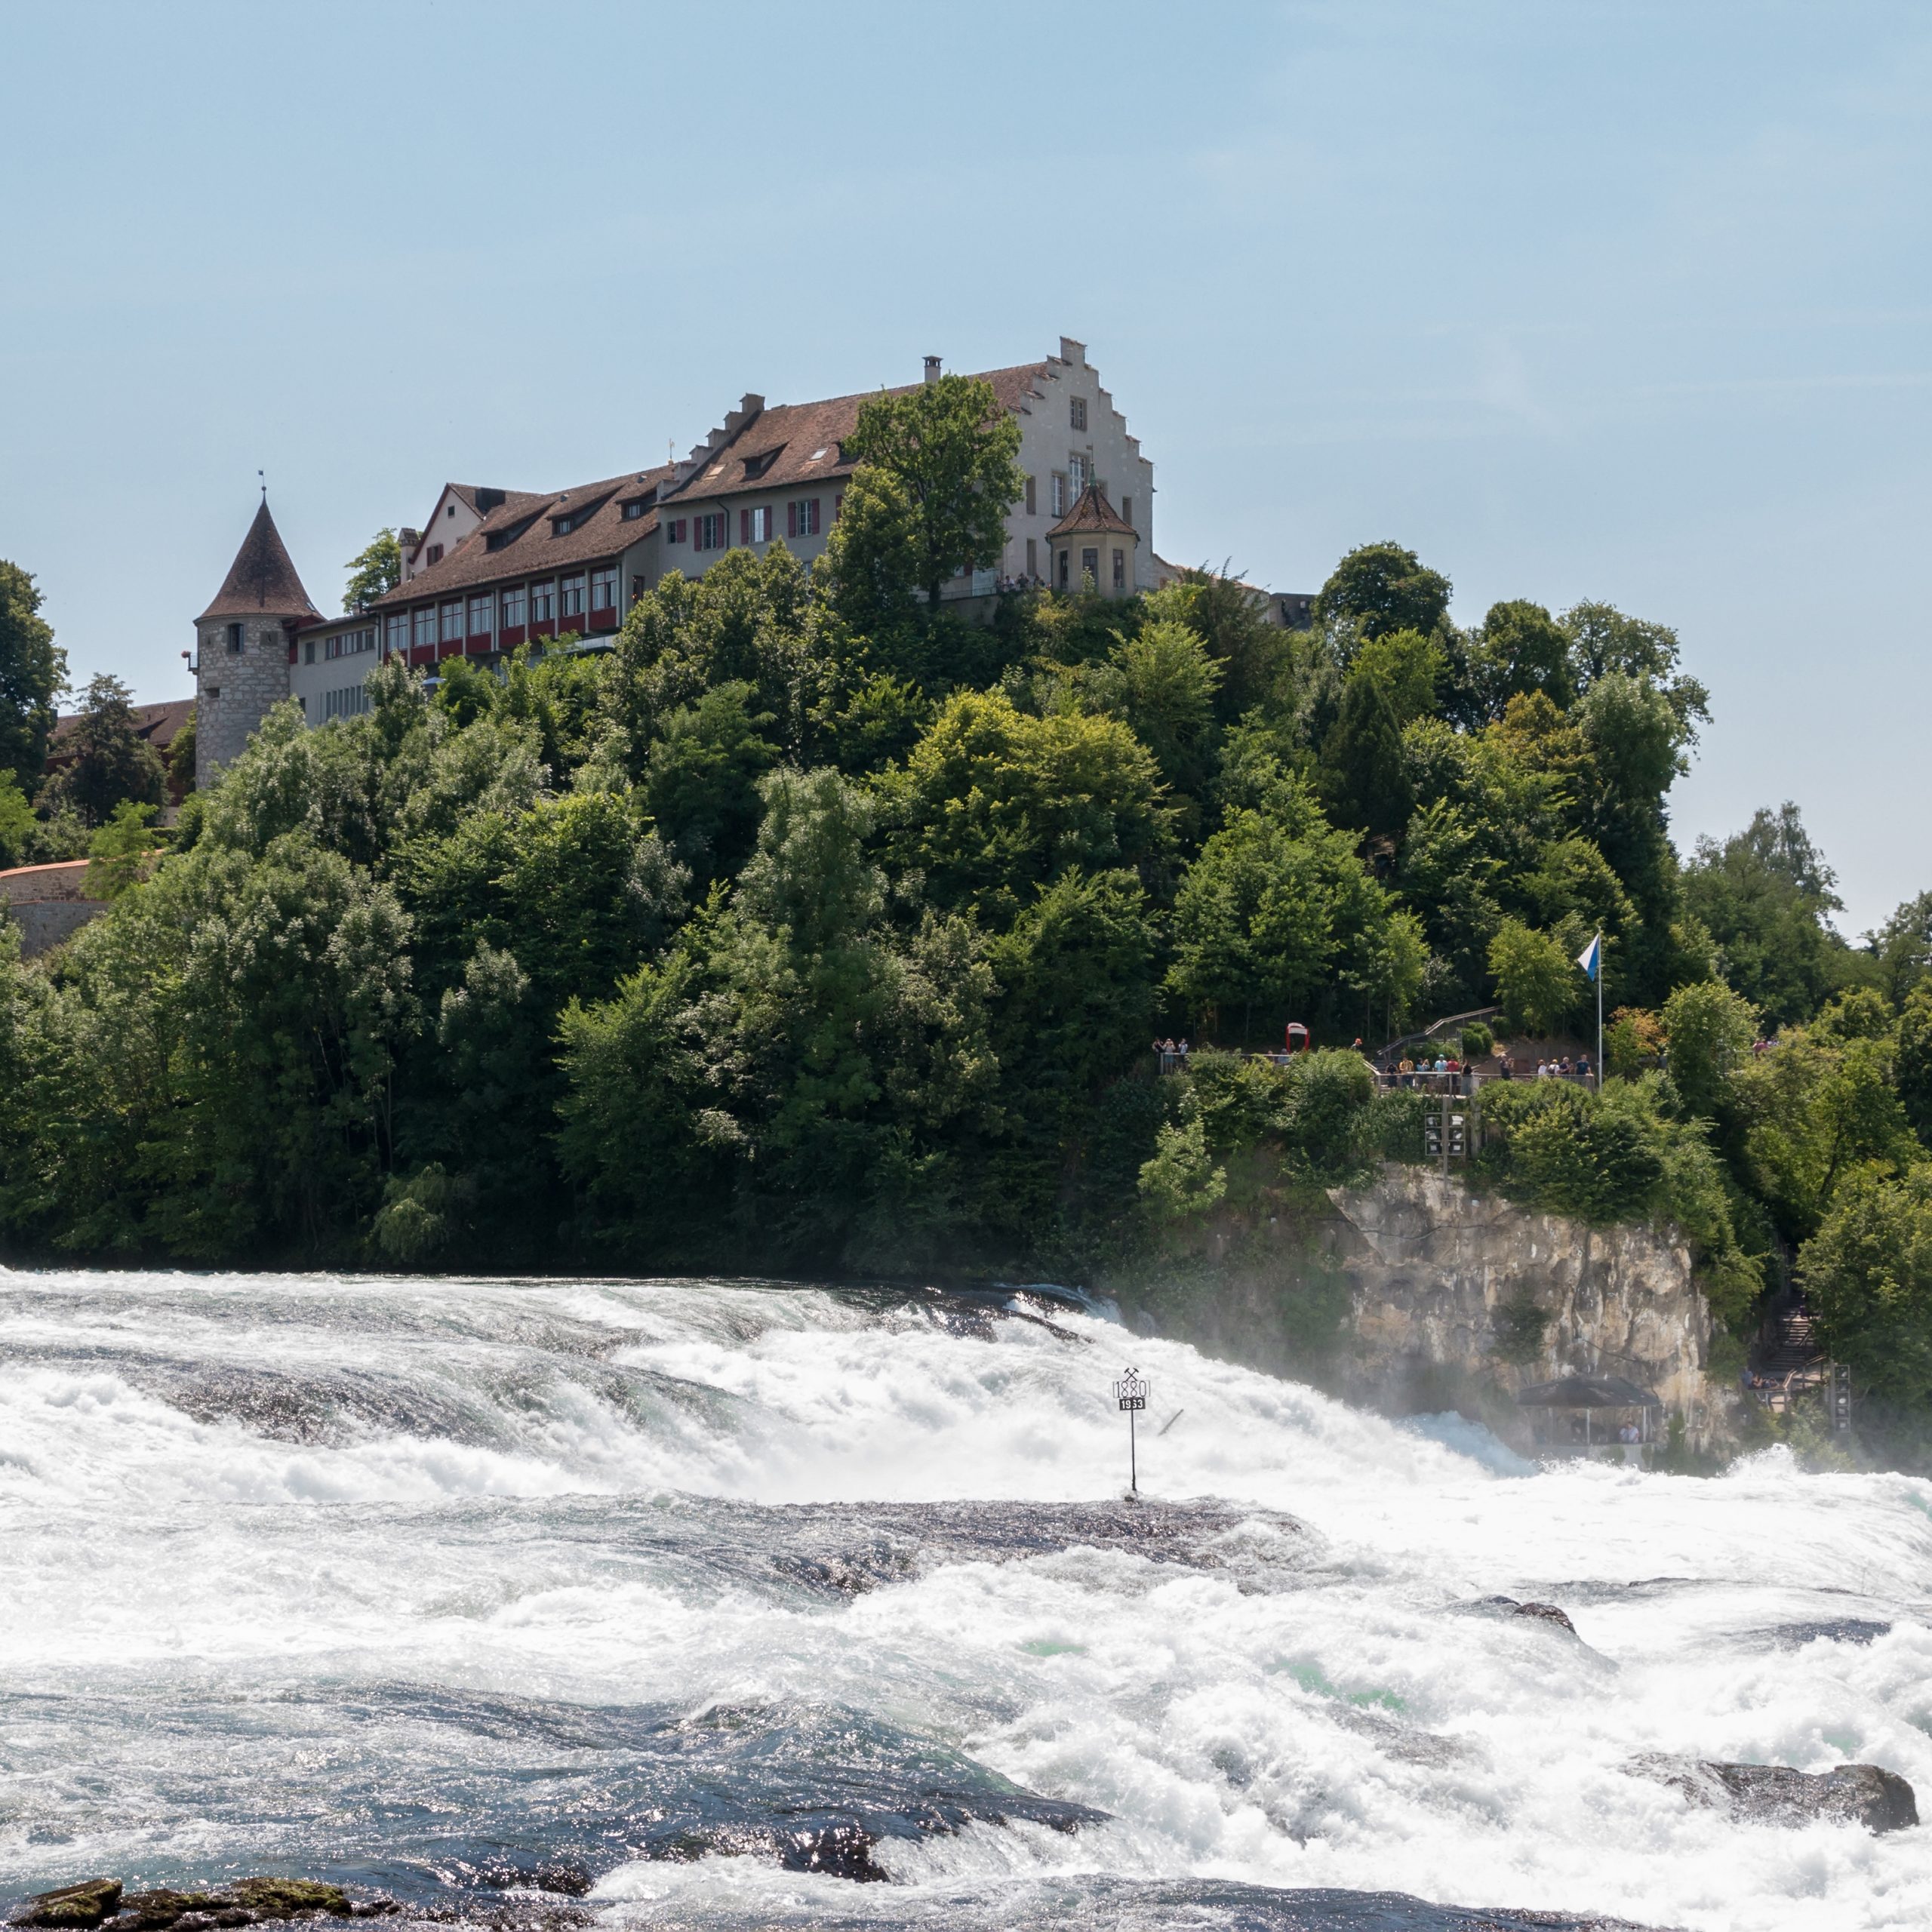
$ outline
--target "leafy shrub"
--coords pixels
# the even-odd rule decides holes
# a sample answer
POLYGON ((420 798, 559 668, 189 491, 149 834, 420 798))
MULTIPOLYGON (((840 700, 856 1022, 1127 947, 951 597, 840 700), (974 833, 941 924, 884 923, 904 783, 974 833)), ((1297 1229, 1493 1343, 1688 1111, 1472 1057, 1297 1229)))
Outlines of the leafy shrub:
POLYGON ((1480 1020, 1465 1025, 1460 1034, 1460 1054, 1464 1061, 1479 1060, 1490 1054, 1494 1046, 1494 1036, 1491 1028, 1480 1020))

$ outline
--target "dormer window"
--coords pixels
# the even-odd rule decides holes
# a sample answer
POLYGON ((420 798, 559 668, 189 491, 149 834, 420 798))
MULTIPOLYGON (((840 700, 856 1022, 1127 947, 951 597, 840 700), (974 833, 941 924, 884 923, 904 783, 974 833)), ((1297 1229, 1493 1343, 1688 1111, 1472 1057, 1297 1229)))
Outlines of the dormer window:
POLYGON ((534 519, 531 517, 525 517, 497 531, 488 533, 485 538, 486 550, 494 552, 502 549, 518 540, 528 530, 534 519))
POLYGON ((785 446, 781 445, 743 459, 743 473, 746 480, 755 479, 763 476, 773 467, 785 446))
POLYGON ((621 504, 621 517, 623 521, 641 520, 655 504, 657 492, 654 486, 640 496, 625 501, 621 504))
POLYGON ((586 519, 588 513, 583 510, 578 510, 552 518, 552 536, 559 537, 568 534, 580 526, 586 519))

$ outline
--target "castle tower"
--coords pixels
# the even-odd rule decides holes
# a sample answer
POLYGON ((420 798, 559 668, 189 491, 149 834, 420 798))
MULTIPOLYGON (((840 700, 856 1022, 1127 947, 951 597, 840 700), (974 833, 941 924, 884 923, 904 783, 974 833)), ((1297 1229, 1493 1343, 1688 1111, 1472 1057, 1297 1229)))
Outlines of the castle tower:
POLYGON ((1136 529, 1116 512, 1101 485, 1096 481, 1086 486, 1070 510, 1048 533, 1048 540, 1054 567, 1053 586, 1061 591, 1077 591, 1084 586, 1108 597, 1131 596, 1137 586, 1137 556, 1140 539, 1136 529))
POLYGON ((291 630, 297 622, 319 620, 269 512, 265 497, 217 596, 196 621, 196 783, 204 785, 240 752, 269 709, 290 694, 289 665, 291 630))

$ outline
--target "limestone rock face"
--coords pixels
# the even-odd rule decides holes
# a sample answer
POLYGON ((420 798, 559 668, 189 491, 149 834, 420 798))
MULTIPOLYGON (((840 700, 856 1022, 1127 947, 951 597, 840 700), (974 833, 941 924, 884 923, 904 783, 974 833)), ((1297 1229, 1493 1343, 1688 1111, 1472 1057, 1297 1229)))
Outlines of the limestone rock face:
POLYGON ((1511 1394, 1525 1386, 1578 1373, 1619 1375, 1648 1388, 1683 1419, 1691 1445, 1704 1448, 1726 1433, 1724 1397, 1711 1389, 1705 1374, 1711 1319, 1686 1247, 1663 1234, 1635 1226, 1604 1229, 1525 1209, 1425 1168, 1391 1164, 1369 1188, 1336 1190, 1330 1196, 1349 1229, 1339 1257, 1351 1284, 1358 1395, 1388 1408, 1415 1407, 1417 1387, 1459 1377, 1511 1394), (1520 1334, 1526 1309, 1543 1323, 1540 1349, 1527 1361, 1503 1361, 1498 1347, 1513 1315, 1520 1334))

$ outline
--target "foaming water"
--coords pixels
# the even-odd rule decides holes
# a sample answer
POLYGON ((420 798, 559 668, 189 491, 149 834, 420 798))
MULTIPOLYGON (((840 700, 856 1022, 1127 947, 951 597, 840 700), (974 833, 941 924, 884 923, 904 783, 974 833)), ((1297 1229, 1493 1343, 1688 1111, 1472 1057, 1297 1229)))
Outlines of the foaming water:
POLYGON ((1454 1416, 1395 1423, 1083 1314, 759 1284, 413 1281, 0 1272, 0 1893, 106 1872, 162 1884, 268 1866, 375 1881, 426 1903, 503 1886, 568 1890, 620 1924, 1457 1925, 1463 1906, 1703 1928, 1871 1928, 1932 1924, 1932 1832, 1743 1826, 1622 1768, 1644 1752, 1898 1770, 1932 1800, 1932 1489, 1904 1477, 1808 1477, 1774 1454, 1706 1482, 1577 1465, 1541 1473, 1454 1416), (1107 1385, 1127 1358, 1153 1380, 1138 1506, 1120 1503, 1127 1444, 1107 1385), (1496 1594, 1561 1603, 1579 1633, 1478 1611, 1496 1594))

